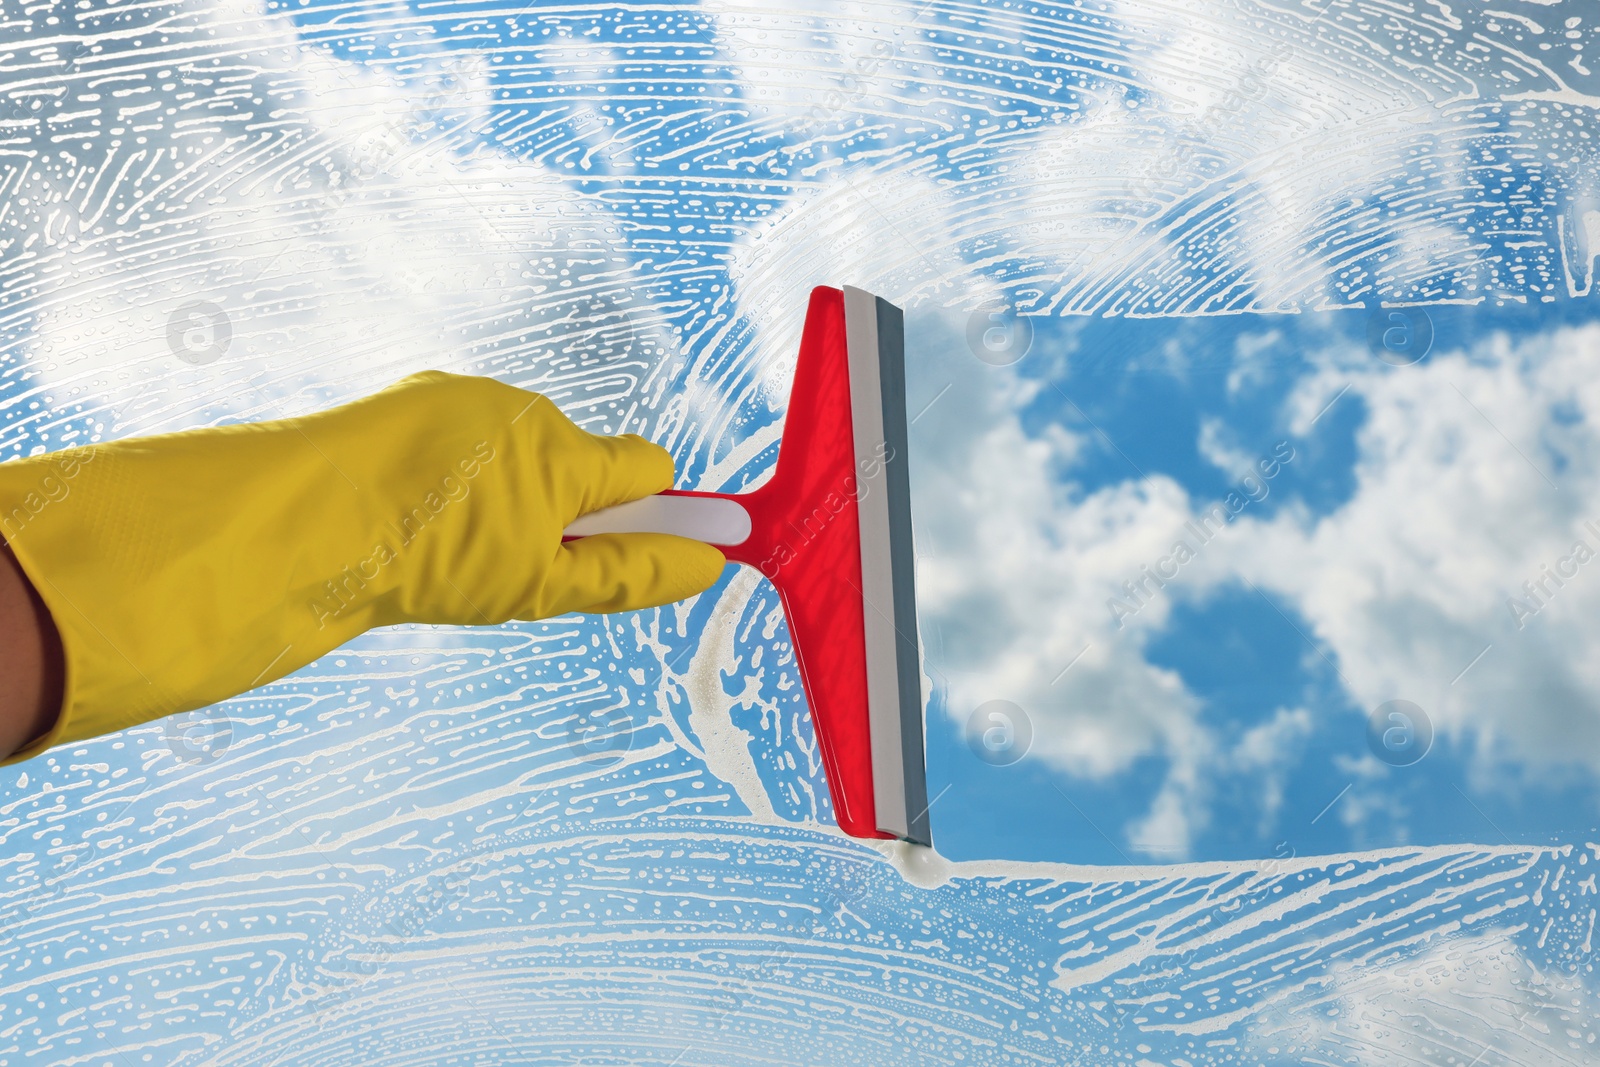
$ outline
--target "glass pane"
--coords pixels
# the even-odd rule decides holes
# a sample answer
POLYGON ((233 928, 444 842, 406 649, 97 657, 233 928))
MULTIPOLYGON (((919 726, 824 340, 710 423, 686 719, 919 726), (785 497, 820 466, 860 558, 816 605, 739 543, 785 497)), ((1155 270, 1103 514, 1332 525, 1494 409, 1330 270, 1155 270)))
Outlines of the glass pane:
POLYGON ((934 851, 839 836, 780 603, 757 573, 731 568, 708 594, 658 611, 470 629, 408 627, 372 633, 285 679, 211 709, 49 752, 0 774, 0 1062, 24 1064, 988 1063, 1581 1065, 1594 1059, 1595 725, 1593 536, 1594 258, 1600 248, 1595 17, 1587 5, 1127 4, 543 4, 88 0, 8 8, 0 80, 0 386, 7 458, 83 443, 320 410, 427 367, 487 375, 546 394, 589 430, 641 433, 673 450, 681 486, 737 491, 771 475, 808 290, 859 284, 906 308, 934 851))

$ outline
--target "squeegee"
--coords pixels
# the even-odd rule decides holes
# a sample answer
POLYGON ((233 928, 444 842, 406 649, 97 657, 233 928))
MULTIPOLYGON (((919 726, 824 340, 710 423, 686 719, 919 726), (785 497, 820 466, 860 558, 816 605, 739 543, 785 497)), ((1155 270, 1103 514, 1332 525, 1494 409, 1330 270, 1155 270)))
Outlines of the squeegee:
POLYGON ((572 538, 603 533, 662 532, 697 539, 718 546, 730 560, 759 569, 780 593, 838 824, 848 835, 929 844, 921 691, 916 624, 905 402, 903 315, 898 307, 861 289, 818 287, 811 292, 775 473, 767 483, 747 493, 727 494, 673 490, 587 514, 565 529, 572 538))

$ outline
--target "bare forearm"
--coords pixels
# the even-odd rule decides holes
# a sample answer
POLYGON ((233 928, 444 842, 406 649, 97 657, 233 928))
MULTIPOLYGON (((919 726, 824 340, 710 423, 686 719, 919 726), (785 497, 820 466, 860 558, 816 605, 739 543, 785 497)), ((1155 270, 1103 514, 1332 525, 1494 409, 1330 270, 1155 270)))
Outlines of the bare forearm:
POLYGON ((54 722, 62 701, 63 671, 61 644, 50 614, 17 563, 9 548, 0 544, 0 758, 4 758, 48 731, 54 722))

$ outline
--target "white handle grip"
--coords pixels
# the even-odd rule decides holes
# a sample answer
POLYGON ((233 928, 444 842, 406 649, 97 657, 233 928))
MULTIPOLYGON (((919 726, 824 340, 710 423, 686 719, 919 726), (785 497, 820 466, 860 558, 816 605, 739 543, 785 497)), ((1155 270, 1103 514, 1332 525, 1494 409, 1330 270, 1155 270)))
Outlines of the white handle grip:
POLYGON ((592 512, 577 519, 562 532, 565 537, 580 537, 603 533, 633 533, 650 532, 672 534, 716 545, 738 545, 748 538, 752 529, 752 520, 745 507, 728 498, 667 495, 654 495, 592 512))

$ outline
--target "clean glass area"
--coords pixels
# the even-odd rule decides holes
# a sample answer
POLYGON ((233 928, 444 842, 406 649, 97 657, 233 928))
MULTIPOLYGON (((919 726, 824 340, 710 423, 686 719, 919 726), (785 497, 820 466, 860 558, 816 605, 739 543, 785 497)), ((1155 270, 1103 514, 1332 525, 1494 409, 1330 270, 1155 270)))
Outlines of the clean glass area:
POLYGON ((977 315, 969 348, 964 321, 941 312, 911 313, 911 449, 924 664, 932 702, 931 751, 941 853, 1120 864, 1340 853, 1391 846, 1584 842, 1600 809, 1600 585, 1587 582, 1600 552, 1596 368, 1600 318, 1587 300, 1547 304, 1422 305, 1200 317, 1040 319, 977 315))
POLYGON ((320 409, 427 367, 487 375, 546 394, 590 430, 641 433, 673 450, 682 487, 737 490, 771 474, 808 289, 857 284, 904 306, 933 851, 868 846, 837 833, 781 609, 770 584, 736 568, 699 599, 656 611, 479 629, 403 628, 374 633, 277 683, 211 709, 48 753, 0 774, 0 1062, 8 1064, 665 1064, 1575 1065, 1596 1062, 1600 553, 1597 14, 1589 4, 1121 3, 591 4, 228 0, 13 4, 0 25, 0 451, 3 455, 320 409))

